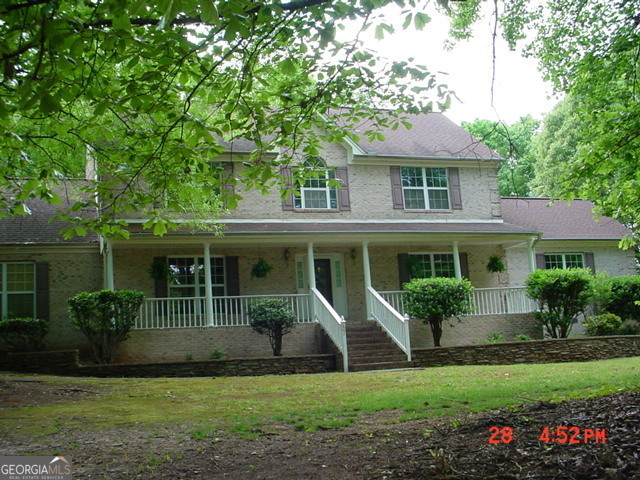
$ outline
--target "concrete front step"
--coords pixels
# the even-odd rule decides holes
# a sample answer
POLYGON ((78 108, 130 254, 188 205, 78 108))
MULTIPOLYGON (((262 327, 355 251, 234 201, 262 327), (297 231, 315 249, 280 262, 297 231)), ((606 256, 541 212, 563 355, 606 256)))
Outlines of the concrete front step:
POLYGON ((406 356, 379 326, 374 322, 360 322, 356 323, 347 323, 347 343, 349 350, 349 370, 354 372, 361 371, 406 368, 412 368, 414 364, 406 361, 406 356))

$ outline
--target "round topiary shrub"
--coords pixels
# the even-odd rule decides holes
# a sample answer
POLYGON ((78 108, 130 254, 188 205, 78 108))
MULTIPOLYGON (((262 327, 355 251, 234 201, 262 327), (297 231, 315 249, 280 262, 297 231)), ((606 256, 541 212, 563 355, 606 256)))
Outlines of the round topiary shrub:
POLYGON ((297 318, 288 301, 281 298, 266 298, 258 301, 249 306, 248 312, 251 326, 256 333, 268 335, 274 356, 281 356, 282 344, 282 337, 290 332, 295 326, 297 318))
POLYGON ((592 336, 599 336, 616 335, 622 323, 621 317, 611 313, 605 313, 603 314, 590 317, 582 323, 585 326, 587 335, 592 336))

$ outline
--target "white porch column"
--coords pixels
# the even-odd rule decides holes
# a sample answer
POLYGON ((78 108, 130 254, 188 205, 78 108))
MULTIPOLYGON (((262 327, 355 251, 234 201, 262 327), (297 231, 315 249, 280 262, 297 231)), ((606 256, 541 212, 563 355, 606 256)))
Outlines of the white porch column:
POLYGON ((308 283, 310 289, 316 287, 315 266, 315 260, 314 256, 313 243, 309 242, 307 248, 307 259, 308 263, 307 267, 308 273, 308 283))
POLYGON ((371 308, 369 300, 369 293, 368 289, 372 286, 371 278, 370 261, 368 247, 368 242, 363 242, 362 245, 363 258, 364 274, 364 279, 366 306, 366 318, 371 320, 371 308))
POLYGON ((462 278, 460 262, 458 246, 458 241, 453 241, 453 252, 454 266, 455 276, 458 280, 462 278))
POLYGON ((536 268, 536 263, 535 250, 534 245, 536 241, 536 237, 533 237, 529 240, 528 245, 528 255, 530 273, 537 269, 536 268))
POLYGON ((113 245, 111 240, 105 239, 103 247, 104 276, 104 288, 110 290, 115 290, 114 281, 114 274, 113 251, 113 245))
POLYGON ((205 284, 205 315, 207 326, 214 326, 213 305, 212 287, 211 278, 211 265, 210 244, 205 242, 204 247, 204 262, 205 284))

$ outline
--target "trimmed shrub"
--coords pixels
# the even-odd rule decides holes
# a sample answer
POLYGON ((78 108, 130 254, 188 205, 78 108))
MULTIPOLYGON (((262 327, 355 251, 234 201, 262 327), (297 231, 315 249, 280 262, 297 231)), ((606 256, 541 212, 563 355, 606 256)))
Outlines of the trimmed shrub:
POLYGON ((405 308, 407 313, 414 318, 419 319, 430 325, 435 347, 439 347, 442 334, 442 325, 445 319, 462 316, 472 312, 472 296, 473 288, 467 279, 445 278, 435 277, 437 278, 416 279, 402 286, 407 293, 405 297, 405 308))
POLYGON ((48 331, 49 327, 49 322, 45 320, 26 317, 28 318, 13 318, 0 321, 0 349, 5 349, 10 351, 21 352, 39 350, 44 349, 44 338, 48 331))
POLYGON ((280 298, 266 298, 256 302, 249 306, 248 312, 251 326, 256 333, 268 335, 274 356, 281 356, 282 344, 282 337, 290 332, 296 324, 297 317, 287 300, 280 298))
POLYGON ((586 334, 590 336, 604 336, 617 334, 622 322, 620 317, 611 313, 605 313, 600 315, 592 316, 583 322, 586 329, 586 334))
POLYGON ((640 322, 640 305, 635 302, 640 301, 640 275, 633 275, 631 276, 611 277, 610 281, 611 291, 606 307, 606 311, 618 315, 622 320, 632 319, 640 322))
POLYGON ((640 322, 632 319, 622 321, 622 323, 615 334, 622 335, 640 335, 640 322))
POLYGON ((115 291, 111 290, 103 290, 94 292, 82 292, 68 299, 71 321, 88 339, 91 346, 93 359, 98 363, 105 364, 112 362, 120 344, 130 337, 130 333, 139 314, 139 310, 145 295, 143 292, 128 290, 115 291))
POLYGON ((525 282, 528 296, 537 302, 539 311, 533 312, 546 333, 552 338, 566 338, 570 332, 572 325, 589 304, 593 293, 593 277, 589 269, 583 268, 536 270, 530 274, 525 282))

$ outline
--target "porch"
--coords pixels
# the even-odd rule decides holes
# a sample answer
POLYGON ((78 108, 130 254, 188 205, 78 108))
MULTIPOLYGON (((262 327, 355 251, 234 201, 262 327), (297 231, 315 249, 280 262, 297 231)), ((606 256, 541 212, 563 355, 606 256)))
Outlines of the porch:
MULTIPOLYGON (((125 357, 130 361, 149 361, 153 355, 164 362, 187 358, 202 359, 207 346, 226 350, 229 358, 268 356, 268 342, 250 329, 248 312, 251 304, 265 297, 285 298, 296 315, 299 326, 284 341, 284 355, 320 354, 332 349, 340 353, 345 369, 349 368, 347 325, 375 324, 387 335, 394 347, 411 361, 411 347, 426 347, 424 325, 406 318, 400 288, 409 278, 409 260, 417 260, 425 274, 468 277, 476 288, 473 295, 474 313, 464 323, 472 321, 479 326, 458 328, 447 345, 479 343, 486 334, 500 329, 510 316, 530 313, 533 309, 522 287, 509 286, 509 272, 495 275, 485 270, 486 259, 491 255, 501 255, 512 246, 532 245, 523 236, 498 239, 495 235, 458 235, 459 241, 440 235, 405 234, 400 237, 396 234, 370 234, 365 236, 351 234, 269 235, 211 238, 185 236, 163 239, 135 236, 131 240, 105 243, 105 285, 109 288, 130 288, 146 291, 147 298, 142 306, 134 338, 125 344, 125 357), (158 262, 167 265, 170 274, 165 278, 151 278, 148 265, 158 262), (260 262, 270 264, 269 274, 261 279, 253 275, 253 266, 260 262), (467 330, 476 336, 461 335, 467 330)), ((532 256, 524 255, 517 268, 528 268, 532 256)))

